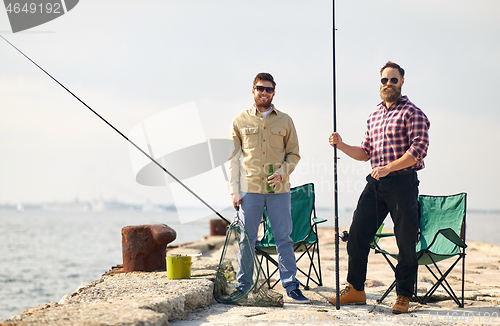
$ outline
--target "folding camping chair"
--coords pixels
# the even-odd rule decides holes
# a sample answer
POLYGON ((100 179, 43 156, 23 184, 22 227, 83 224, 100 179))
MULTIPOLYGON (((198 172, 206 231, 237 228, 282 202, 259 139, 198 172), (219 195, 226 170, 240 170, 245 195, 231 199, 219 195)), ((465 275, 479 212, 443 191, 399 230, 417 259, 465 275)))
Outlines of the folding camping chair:
MULTIPOLYGON (((464 302, 465 250, 467 246, 465 242, 466 214, 466 192, 454 195, 446 196, 438 196, 420 195, 418 199, 420 206, 420 229, 419 240, 416 246, 418 264, 426 267, 428 271, 432 274, 436 281, 433 285, 421 299, 417 295, 417 284, 415 283, 414 299, 425 305, 440 285, 455 302, 459 307, 464 308, 464 302), (447 277, 460 260, 462 260, 462 278, 461 276, 462 294, 460 301, 448 282, 447 277), (456 256, 456 258, 443 273, 436 263, 456 256), (436 270, 436 274, 432 269, 436 270)), ((393 270, 395 272, 395 266, 387 256, 390 256, 397 260, 397 254, 392 254, 382 249, 376 241, 376 245, 375 252, 383 255, 393 270)), ((387 290, 377 302, 382 302, 385 298, 396 285, 395 280, 387 290)), ((376 236, 384 237, 383 233, 376 236)))
MULTIPOLYGON (((319 245, 317 231, 317 225, 326 221, 326 219, 317 218, 315 210, 315 200, 314 185, 310 183, 291 189, 291 213, 293 225, 291 236, 294 243, 293 246, 297 263, 304 257, 309 260, 309 266, 307 272, 298 267, 297 270, 307 278, 305 285, 301 282, 301 284, 307 291, 309 287, 310 280, 319 286, 322 285, 319 245)), ((256 254, 260 256, 260 262, 264 266, 263 261, 265 258, 265 273, 264 277, 270 288, 273 288, 279 282, 279 278, 271 285, 271 279, 278 271, 278 262, 272 255, 276 254, 276 247, 273 233, 266 211, 264 211, 263 222, 265 230, 263 238, 256 245, 256 254)))

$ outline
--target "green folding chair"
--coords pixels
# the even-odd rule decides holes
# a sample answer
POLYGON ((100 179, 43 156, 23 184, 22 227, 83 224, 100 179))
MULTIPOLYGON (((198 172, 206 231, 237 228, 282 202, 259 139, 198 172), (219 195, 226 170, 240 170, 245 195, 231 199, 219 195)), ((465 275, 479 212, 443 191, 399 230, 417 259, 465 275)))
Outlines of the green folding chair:
MULTIPOLYGON (((455 302, 459 307, 464 308, 465 260, 467 246, 465 242, 466 214, 466 192, 454 195, 446 196, 438 196, 420 195, 418 199, 420 206, 420 227, 419 240, 416 246, 418 264, 426 267, 428 271, 432 274, 436 281, 423 297, 419 298, 416 294, 417 285, 415 282, 415 289, 413 298, 420 303, 426 304, 435 291, 441 286, 455 302), (461 301, 457 296, 448 282, 446 278, 454 268, 462 260, 461 297, 461 301), (446 260, 454 257, 455 259, 444 272, 436 263, 446 260), (437 271, 435 273, 431 267, 437 271)), ((390 253, 382 249, 377 242, 375 252, 383 255, 393 270, 395 272, 395 266, 388 257, 391 257, 397 260, 398 255, 390 253)), ((387 290, 377 302, 381 303, 397 284, 395 280, 387 290)), ((383 234, 377 235, 383 237, 383 234)))
MULTIPOLYGON (((310 183, 291 189, 291 213, 293 225, 293 229, 291 235, 297 263, 303 258, 309 260, 309 265, 307 271, 297 267, 298 272, 307 277, 305 284, 300 282, 304 289, 308 290, 310 280, 319 286, 322 286, 322 280, 320 260, 319 244, 317 232, 317 225, 328 220, 317 218, 315 210, 315 200, 314 185, 310 183)), ((263 222, 265 230, 263 238, 256 245, 256 254, 260 256, 262 266, 265 259, 265 279, 271 289, 280 281, 276 279, 271 285, 271 279, 278 271, 278 262, 272 255, 276 254, 276 245, 266 210, 264 210, 263 222)))

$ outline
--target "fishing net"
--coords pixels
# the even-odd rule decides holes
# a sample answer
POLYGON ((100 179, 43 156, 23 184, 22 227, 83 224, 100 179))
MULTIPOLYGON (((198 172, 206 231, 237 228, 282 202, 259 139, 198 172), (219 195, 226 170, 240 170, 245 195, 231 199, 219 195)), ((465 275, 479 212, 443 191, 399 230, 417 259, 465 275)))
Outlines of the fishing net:
POLYGON ((226 234, 226 238, 220 261, 218 267, 214 287, 214 297, 220 303, 246 306, 275 307, 283 307, 283 295, 270 289, 265 279, 262 267, 256 256, 243 223, 239 218, 237 211, 235 220, 229 226, 226 234))

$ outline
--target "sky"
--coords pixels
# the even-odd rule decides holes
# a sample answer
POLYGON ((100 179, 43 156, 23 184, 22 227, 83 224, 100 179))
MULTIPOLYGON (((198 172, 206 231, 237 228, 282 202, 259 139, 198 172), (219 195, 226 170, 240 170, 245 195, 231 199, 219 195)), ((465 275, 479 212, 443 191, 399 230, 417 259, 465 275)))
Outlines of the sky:
MULTIPOLYGON (((302 159, 292 175, 292 186, 312 182, 316 185, 316 207, 333 207, 333 150, 327 142, 333 128, 333 47, 332 1, 256 1, 252 2, 215 0, 170 1, 86 0, 59 18, 23 32, 12 33, 6 13, 0 9, 0 34, 13 43, 125 135, 143 121, 166 110, 195 102, 206 139, 226 139, 233 116, 252 106, 253 98, 251 92, 253 78, 260 72, 271 72, 277 83, 273 104, 292 117, 297 128, 302 159)), ((496 172, 499 160, 500 108, 494 97, 499 88, 500 62, 500 2, 496 0, 448 1, 343 0, 335 2, 335 40, 337 129, 347 144, 358 145, 362 141, 367 118, 379 102, 379 70, 390 59, 407 70, 402 93, 426 113, 431 122, 429 150, 425 169, 419 172, 420 194, 441 195, 467 192, 469 209, 500 210, 500 174, 496 172)), ((117 200, 135 203, 174 204, 172 190, 168 187, 145 186, 136 182, 128 142, 4 41, 0 39, 0 203, 37 203, 59 201, 117 200)), ((338 170, 339 210, 354 208, 366 178, 371 169, 368 162, 356 162, 339 151, 338 170)), ((169 133, 181 139, 199 131, 188 124, 169 124, 169 133)), ((229 194, 220 194, 214 201, 229 202, 229 194)))

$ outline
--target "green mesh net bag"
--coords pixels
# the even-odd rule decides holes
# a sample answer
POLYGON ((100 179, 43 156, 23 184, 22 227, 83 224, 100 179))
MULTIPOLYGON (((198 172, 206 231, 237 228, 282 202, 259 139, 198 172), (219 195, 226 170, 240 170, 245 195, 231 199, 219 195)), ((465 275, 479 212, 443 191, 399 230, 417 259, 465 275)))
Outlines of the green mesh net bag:
POLYGON ((237 209, 235 220, 229 226, 226 234, 226 238, 220 261, 217 270, 214 288, 214 297, 220 303, 246 306, 275 307, 283 307, 283 295, 270 289, 265 279, 262 267, 256 256, 243 223, 239 218, 237 209))

